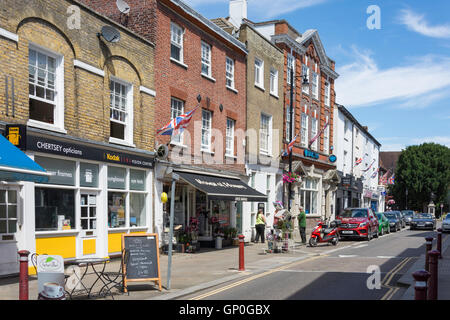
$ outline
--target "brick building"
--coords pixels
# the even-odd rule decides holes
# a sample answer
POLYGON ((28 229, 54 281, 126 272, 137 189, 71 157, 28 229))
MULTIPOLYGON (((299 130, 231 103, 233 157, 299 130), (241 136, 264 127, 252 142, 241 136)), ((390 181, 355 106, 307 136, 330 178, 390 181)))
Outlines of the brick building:
MULTIPOLYGON (((268 39, 277 45, 284 53, 284 130, 284 143, 289 143, 295 136, 297 138, 293 148, 293 172, 299 173, 302 177, 302 183, 293 187, 293 209, 296 213, 300 204, 307 213, 308 223, 313 225, 318 218, 330 217, 334 211, 336 185, 340 180, 335 169, 333 153, 333 111, 335 107, 335 99, 334 82, 338 76, 335 71, 335 63, 327 56, 317 30, 308 30, 303 33, 298 32, 286 20, 276 20, 263 22, 253 23, 253 27, 268 39), (290 100, 291 76, 292 72, 294 81, 293 86, 293 120, 290 119, 290 100), (303 85, 303 75, 308 79, 308 85, 303 85), (290 121, 293 121, 293 131, 289 133, 290 121)), ((284 160, 288 171, 288 161, 287 156, 284 160)))
MULTIPOLYGON (((199 109, 194 113, 190 124, 184 132, 175 134, 171 137, 158 135, 156 145, 163 144, 168 145, 170 152, 167 160, 160 159, 155 170, 157 180, 156 195, 166 192, 170 194, 171 170, 180 173, 181 179, 175 186, 175 225, 189 226, 191 218, 198 218, 200 227, 199 240, 209 244, 218 230, 236 226, 236 216, 241 215, 241 202, 257 199, 245 193, 235 191, 233 196, 223 196, 230 188, 219 191, 221 195, 208 193, 206 186, 231 185, 237 186, 245 176, 245 150, 244 146, 246 126, 246 62, 247 50, 244 44, 226 32, 179 0, 127 1, 130 7, 129 13, 123 18, 112 1, 82 0, 95 9, 124 24, 137 33, 156 43, 155 66, 156 104, 155 122, 156 128, 161 128, 175 117, 193 110, 199 104, 199 109), (220 229, 211 224, 211 217, 216 217, 220 222, 220 229), (188 174, 196 174, 196 181, 189 180, 188 174), (198 104, 198 96, 202 101, 198 104)), ((162 212, 155 217, 158 232, 162 233, 169 222, 169 207, 163 207, 162 203, 155 203, 155 212, 162 212)))
POLYGON ((5 205, 8 213, 0 223, 0 275, 18 272, 17 249, 25 249, 40 254, 45 253, 61 255, 65 259, 119 254, 121 250, 121 233, 151 231, 153 227, 153 194, 155 91, 154 68, 154 43, 123 26, 93 11, 77 1, 67 0, 3 0, 0 5, 0 126, 6 137, 10 126, 19 126, 25 152, 52 175, 46 184, 27 182, 1 183, 0 188, 0 203, 5 201, 4 195, 10 196, 5 205), (114 39, 108 34, 108 30, 121 36, 114 39))

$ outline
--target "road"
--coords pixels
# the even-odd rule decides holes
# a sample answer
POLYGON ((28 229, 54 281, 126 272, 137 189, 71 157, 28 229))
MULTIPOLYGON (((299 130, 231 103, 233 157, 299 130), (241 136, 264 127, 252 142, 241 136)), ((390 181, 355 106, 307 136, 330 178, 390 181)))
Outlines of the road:
POLYGON ((397 286, 396 282, 411 266, 419 256, 425 252, 425 237, 436 232, 426 231, 412 231, 407 227, 400 231, 391 233, 370 241, 342 241, 335 247, 324 244, 315 248, 303 247, 299 250, 309 253, 305 259, 276 268, 264 270, 256 274, 252 274, 245 278, 179 298, 189 300, 326 300, 392 300, 399 299, 407 288, 397 286))

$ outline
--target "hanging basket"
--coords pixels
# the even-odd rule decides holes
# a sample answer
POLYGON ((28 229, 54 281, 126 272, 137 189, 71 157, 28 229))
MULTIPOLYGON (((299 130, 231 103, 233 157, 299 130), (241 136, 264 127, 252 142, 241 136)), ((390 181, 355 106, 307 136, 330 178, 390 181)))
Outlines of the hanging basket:
POLYGON ((283 174, 283 183, 300 183, 301 181, 301 177, 295 173, 291 172, 283 174))

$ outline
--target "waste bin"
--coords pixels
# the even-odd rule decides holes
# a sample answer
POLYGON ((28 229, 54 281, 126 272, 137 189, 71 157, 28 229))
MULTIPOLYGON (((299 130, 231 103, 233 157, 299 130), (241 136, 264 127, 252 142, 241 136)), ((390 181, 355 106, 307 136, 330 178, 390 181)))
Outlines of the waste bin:
POLYGON ((218 249, 222 249, 222 238, 220 237, 216 237, 216 247, 214 248, 218 249))

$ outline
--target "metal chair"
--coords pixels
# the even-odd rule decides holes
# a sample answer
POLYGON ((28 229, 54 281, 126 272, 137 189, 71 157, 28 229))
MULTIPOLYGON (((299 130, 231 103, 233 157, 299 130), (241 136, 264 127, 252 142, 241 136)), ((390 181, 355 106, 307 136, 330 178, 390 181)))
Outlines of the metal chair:
MULTIPOLYGON (((127 264, 128 263, 129 255, 129 250, 125 249, 122 250, 121 261, 118 271, 104 272, 103 271, 102 276, 106 282, 105 285, 101 288, 100 292, 103 292, 103 290, 107 291, 106 294, 107 296, 108 292, 111 296, 114 301, 114 296, 112 295, 111 290, 113 288, 118 288, 120 292, 121 291, 123 292, 124 291, 123 280, 124 276, 123 271, 123 266, 127 264)), ((126 293, 129 295, 129 292, 126 293)))

